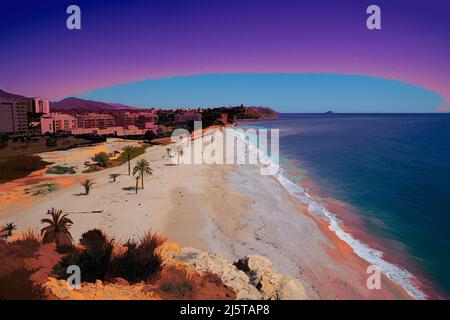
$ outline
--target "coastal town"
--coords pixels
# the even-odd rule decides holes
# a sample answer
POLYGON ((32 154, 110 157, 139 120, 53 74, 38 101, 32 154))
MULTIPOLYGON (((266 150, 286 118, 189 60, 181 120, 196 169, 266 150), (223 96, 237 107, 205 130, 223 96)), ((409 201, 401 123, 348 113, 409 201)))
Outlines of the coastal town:
POLYGON ((44 135, 71 135, 129 137, 162 137, 170 135, 174 128, 191 128, 194 121, 205 121, 204 126, 217 125, 224 125, 234 122, 239 118, 254 119, 265 117, 273 117, 277 114, 271 108, 256 107, 246 108, 242 106, 238 107, 208 108, 178 108, 174 110, 153 108, 140 108, 116 104, 112 104, 74 98, 67 98, 57 102, 53 102, 37 97, 30 98, 0 90, 0 134, 15 136, 44 135))

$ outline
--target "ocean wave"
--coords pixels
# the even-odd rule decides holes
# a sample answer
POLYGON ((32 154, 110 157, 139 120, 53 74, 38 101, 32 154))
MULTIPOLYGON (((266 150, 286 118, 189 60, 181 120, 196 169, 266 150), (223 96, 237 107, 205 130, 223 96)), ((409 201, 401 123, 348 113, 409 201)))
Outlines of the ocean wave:
POLYGON ((409 295, 415 299, 422 300, 427 299, 427 295, 414 284, 418 282, 416 277, 408 271, 402 267, 389 262, 383 259, 383 252, 372 248, 343 230, 339 219, 324 206, 313 198, 302 186, 292 181, 279 165, 274 163, 269 156, 265 154, 255 145, 247 142, 245 135, 241 132, 235 131, 238 137, 243 140, 248 147, 247 150, 256 154, 261 161, 260 165, 268 166, 277 169, 270 172, 277 172, 274 176, 279 182, 291 195, 302 203, 308 206, 308 213, 324 218, 328 223, 329 229, 335 233, 337 237, 349 245, 352 249, 354 253, 372 265, 376 265, 387 277, 407 291, 409 295))

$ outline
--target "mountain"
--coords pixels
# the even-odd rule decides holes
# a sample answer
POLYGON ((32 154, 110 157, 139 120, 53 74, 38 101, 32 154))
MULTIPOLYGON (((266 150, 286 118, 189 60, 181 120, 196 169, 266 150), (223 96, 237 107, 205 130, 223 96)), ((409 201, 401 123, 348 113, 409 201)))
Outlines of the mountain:
POLYGON ((101 110, 105 110, 134 109, 138 109, 138 108, 121 104, 115 103, 108 103, 82 99, 73 97, 69 97, 58 101, 50 102, 50 106, 52 110, 57 110, 80 109, 94 111, 101 110))
POLYGON ((0 90, 0 98, 13 99, 23 99, 27 97, 20 95, 19 95, 7 92, 1 89, 0 90))

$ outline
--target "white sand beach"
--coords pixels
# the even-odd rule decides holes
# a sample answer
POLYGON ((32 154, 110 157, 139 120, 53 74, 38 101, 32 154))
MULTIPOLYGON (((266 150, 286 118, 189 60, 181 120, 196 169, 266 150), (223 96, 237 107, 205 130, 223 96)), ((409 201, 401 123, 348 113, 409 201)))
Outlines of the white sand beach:
MULTIPOLYGON (((311 299, 394 299, 406 297, 404 292, 384 277, 382 290, 368 290, 366 286, 366 263, 355 255, 347 246, 329 232, 322 222, 309 216, 299 202, 290 196, 274 177, 260 175, 257 165, 174 165, 167 155, 167 146, 158 145, 147 148, 145 154, 132 160, 132 167, 137 160, 144 158, 148 160, 154 174, 144 180, 144 189, 134 190, 135 179, 128 175, 127 164, 84 175, 78 169, 76 175, 65 177, 44 175, 45 182, 53 181, 59 185, 56 190, 45 195, 33 197, 18 195, 10 195, 15 201, 4 202, 0 209, 0 226, 12 220, 18 227, 18 231, 37 230, 41 228, 40 222, 49 208, 60 209, 67 213, 74 223, 70 230, 74 239, 78 240, 82 233, 94 228, 100 228, 122 243, 131 237, 138 237, 150 229, 168 237, 169 241, 221 254, 232 261, 245 255, 256 254, 268 257, 279 271, 293 276, 301 281, 311 299), (85 195, 79 181, 88 177, 96 181, 89 195, 85 195), (114 183, 109 175, 114 173, 121 174, 114 183)), ((79 166, 92 157, 92 150, 97 151, 106 147, 109 151, 124 145, 120 141, 112 148, 110 143, 105 146, 84 147, 83 151, 71 150, 40 154, 46 160, 79 166)), ((0 199, 6 199, 5 191, 23 190, 24 183, 14 181, 2 185, 0 199)))

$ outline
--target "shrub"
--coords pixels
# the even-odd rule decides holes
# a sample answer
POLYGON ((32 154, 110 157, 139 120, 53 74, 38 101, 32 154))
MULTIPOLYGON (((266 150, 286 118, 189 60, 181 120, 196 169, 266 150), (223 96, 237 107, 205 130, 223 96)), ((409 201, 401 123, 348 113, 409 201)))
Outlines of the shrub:
POLYGON ((135 241, 129 240, 125 245, 125 249, 112 258, 113 246, 114 241, 97 229, 93 229, 83 234, 80 240, 81 248, 74 248, 65 256, 60 261, 52 270, 60 278, 67 278, 66 270, 69 265, 78 265, 81 270, 82 281, 91 282, 119 277, 126 279, 128 282, 133 283, 150 280, 161 268, 162 260, 160 256, 154 253, 155 248, 163 243, 165 239, 157 235, 149 232, 144 235, 137 244, 135 241))
POLYGON ((13 244, 20 245, 21 245, 25 248, 30 252, 29 256, 31 256, 37 251, 41 244, 41 238, 38 231, 36 230, 29 229, 24 232, 21 235, 19 239, 14 241, 13 244))
POLYGON ((140 281, 149 281, 157 272, 161 270, 162 260, 160 256, 153 251, 166 240, 156 234, 152 234, 151 232, 147 232, 140 240, 138 244, 137 242, 130 240, 124 245, 127 249, 124 253, 114 258, 111 262, 109 276, 112 277, 120 277, 125 279, 132 284, 140 281))
POLYGON ((96 154, 95 155, 92 159, 94 161, 100 166, 102 167, 106 167, 111 164, 108 156, 105 152, 101 152, 96 154))
POLYGON ((89 282, 95 282, 97 279, 104 280, 109 266, 113 248, 113 240, 109 238, 96 228, 83 234, 80 240, 80 244, 84 246, 84 249, 73 249, 69 254, 62 258, 60 262, 54 267, 54 271, 59 277, 63 278, 67 277, 66 271, 68 266, 73 265, 78 265, 81 270, 82 281, 89 282))
POLYGON ((166 281, 161 283, 160 288, 162 292, 173 294, 179 299, 187 297, 191 297, 193 293, 195 287, 193 281, 189 278, 188 274, 184 273, 184 275, 177 277, 171 281, 166 281))
POLYGON ((31 229, 27 229, 26 231, 22 233, 19 240, 22 241, 32 241, 40 243, 41 239, 41 238, 38 231, 36 230, 31 229))
POLYGON ((57 165, 47 169, 46 173, 51 174, 75 174, 76 172, 74 169, 74 167, 70 167, 57 165))
POLYGON ((30 279, 33 272, 26 269, 24 267, 5 274, 0 275, 0 300, 40 300, 44 298, 44 291, 41 287, 34 286, 30 279))
POLYGON ((6 135, 0 134, 0 149, 1 149, 5 148, 8 144, 9 137, 6 135))
POLYGON ((51 136, 47 138, 46 143, 47 147, 55 147, 57 143, 57 137, 51 136))
POLYGON ((54 183, 43 183, 45 184, 41 184, 27 188, 26 187, 23 191, 24 194, 34 196, 42 196, 55 191, 57 189, 57 185, 54 183))

